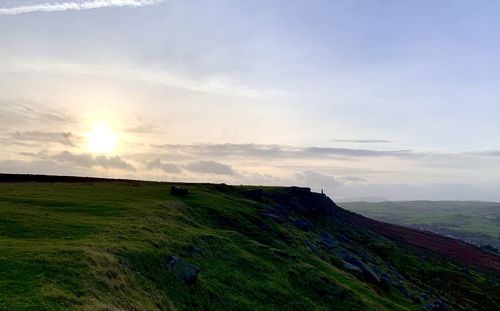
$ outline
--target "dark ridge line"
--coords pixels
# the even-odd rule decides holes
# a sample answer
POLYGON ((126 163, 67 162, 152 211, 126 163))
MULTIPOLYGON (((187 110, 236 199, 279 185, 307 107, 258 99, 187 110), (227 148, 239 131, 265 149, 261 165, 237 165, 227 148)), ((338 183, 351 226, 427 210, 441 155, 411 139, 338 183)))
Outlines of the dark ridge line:
MULTIPOLYGON (((110 178, 98 177, 67 176, 61 175, 28 174, 22 174, 0 173, 0 183, 77 183, 148 183, 161 183, 172 184, 187 185, 210 186, 217 185, 217 183, 195 182, 162 181, 131 179, 110 178)), ((257 188, 274 188, 272 187, 288 188, 285 186, 259 186, 240 184, 242 185, 229 185, 231 186, 240 187, 238 186, 257 188)))
POLYGON ((85 177, 71 176, 49 175, 27 174, 8 174, 0 173, 0 183, 25 183, 29 182, 36 183, 95 183, 124 182, 146 182, 141 180, 121 179, 106 178, 94 177, 85 177))
POLYGON ((33 174, 20 174, 0 173, 0 183, 163 183, 168 184, 191 185, 198 185, 203 186, 217 185, 213 183, 180 182, 166 181, 141 180, 139 179, 125 179, 115 178, 93 177, 73 176, 55 175, 33 174))

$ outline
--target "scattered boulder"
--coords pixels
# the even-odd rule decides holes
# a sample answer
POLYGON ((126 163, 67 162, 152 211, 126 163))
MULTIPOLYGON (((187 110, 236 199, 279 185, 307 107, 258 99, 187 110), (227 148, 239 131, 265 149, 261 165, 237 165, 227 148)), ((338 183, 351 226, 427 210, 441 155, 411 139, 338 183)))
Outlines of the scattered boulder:
POLYGON ((344 261, 342 261, 343 267, 351 272, 358 273, 362 274, 364 272, 357 266, 344 261))
POLYGON ((375 272, 366 264, 357 258, 352 256, 348 257, 344 260, 360 268, 367 279, 373 282, 380 283, 381 279, 379 275, 375 272))
POLYGON ((329 249, 329 253, 330 252, 336 256, 338 258, 345 258, 352 255, 352 252, 349 251, 343 247, 342 246, 340 243, 338 246, 332 249, 329 249))
POLYGON ((188 284, 193 284, 196 280, 200 271, 200 269, 181 258, 174 256, 168 255, 164 260, 164 264, 165 268, 177 277, 183 281, 188 284))
POLYGON ((189 190, 184 188, 182 188, 178 186, 172 186, 170 192, 173 195, 184 197, 188 195, 189 194, 189 190))

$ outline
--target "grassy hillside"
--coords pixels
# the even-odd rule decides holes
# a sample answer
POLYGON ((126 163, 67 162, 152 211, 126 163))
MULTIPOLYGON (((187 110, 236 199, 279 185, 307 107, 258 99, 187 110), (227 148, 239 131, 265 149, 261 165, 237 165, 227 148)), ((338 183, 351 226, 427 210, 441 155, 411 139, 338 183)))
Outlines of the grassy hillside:
POLYGON ((499 305, 500 280, 498 273, 456 263, 400 242, 389 240, 374 232, 348 223, 343 212, 327 199, 293 188, 264 188, 263 193, 245 192, 253 188, 218 185, 182 185, 190 191, 186 198, 169 194, 170 184, 142 182, 94 182, 81 183, 0 183, 0 310, 368 310, 415 310, 444 308, 461 310, 490 310, 499 305))
POLYGON ((441 234, 451 236, 478 245, 486 245, 488 244, 500 249, 500 203, 490 202, 464 201, 407 201, 405 202, 379 202, 375 203, 363 202, 357 202, 341 203, 342 207, 361 214, 367 217, 387 222, 419 228, 436 232, 441 234))

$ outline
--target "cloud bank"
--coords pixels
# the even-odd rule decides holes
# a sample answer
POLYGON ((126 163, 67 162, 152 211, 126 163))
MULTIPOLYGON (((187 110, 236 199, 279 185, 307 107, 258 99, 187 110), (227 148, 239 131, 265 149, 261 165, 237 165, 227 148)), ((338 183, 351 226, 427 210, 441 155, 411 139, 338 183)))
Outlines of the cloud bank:
POLYGON ((146 164, 146 169, 151 170, 158 169, 164 172, 169 173, 175 174, 179 174, 183 171, 182 170, 178 165, 170 163, 166 163, 162 162, 159 158, 154 159, 156 160, 148 161, 146 164))
POLYGON ((152 147, 158 150, 165 150, 172 153, 179 154, 194 154, 200 156, 221 156, 244 157, 252 156, 264 158, 305 158, 328 157, 386 157, 390 156, 399 157, 415 157, 417 154, 411 150, 383 150, 357 149, 344 148, 322 147, 303 147, 279 145, 251 144, 200 144, 182 145, 165 144, 163 145, 152 145, 152 147))
POLYGON ((185 164, 185 168, 190 171, 198 173, 207 174, 223 175, 232 176, 236 175, 236 172, 228 165, 219 162, 213 161, 196 161, 198 162, 193 162, 186 165, 185 164))
POLYGON ((31 131, 27 131, 25 132, 15 132, 10 134, 11 140, 16 141, 23 141, 45 143, 56 143, 61 144, 65 146, 72 147, 76 147, 75 141, 79 140, 75 135, 69 132, 53 132, 31 131))
POLYGON ((103 155, 95 156, 95 157, 89 154, 74 154, 68 151, 65 151, 61 153, 51 157, 55 160, 70 163, 83 167, 101 167, 105 169, 119 169, 123 170, 136 171, 135 167, 121 159, 120 157, 116 156, 112 157, 108 157, 103 155))
POLYGON ((93 0, 91 1, 80 1, 58 2, 49 2, 16 6, 12 7, 0 7, 0 15, 15 15, 38 12, 58 12, 72 10, 78 10, 76 11, 112 7, 138 7, 151 5, 163 2, 166 0, 93 0))

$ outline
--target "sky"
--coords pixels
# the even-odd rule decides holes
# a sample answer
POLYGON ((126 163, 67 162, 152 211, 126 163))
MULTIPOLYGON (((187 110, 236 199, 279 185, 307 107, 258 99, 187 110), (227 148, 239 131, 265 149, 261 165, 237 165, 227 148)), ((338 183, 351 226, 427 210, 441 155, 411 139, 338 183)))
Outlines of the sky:
POLYGON ((323 190, 335 200, 479 200, 500 201, 500 39, 500 1, 437 1, 365 1, 149 0, 4 0, 0 2, 0 172, 96 176, 152 180, 267 185, 301 185, 323 190))

